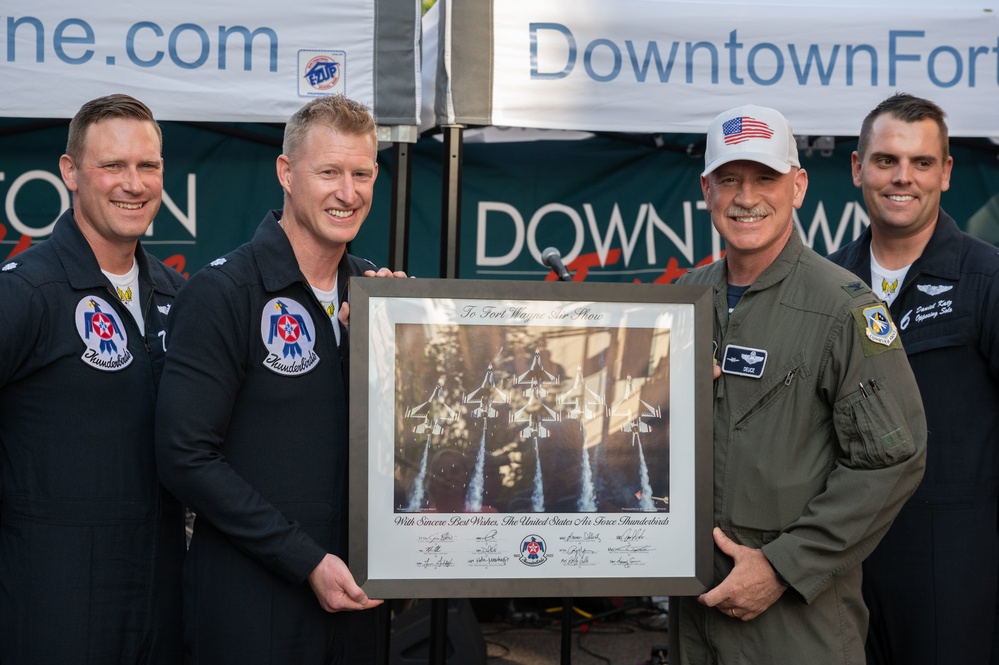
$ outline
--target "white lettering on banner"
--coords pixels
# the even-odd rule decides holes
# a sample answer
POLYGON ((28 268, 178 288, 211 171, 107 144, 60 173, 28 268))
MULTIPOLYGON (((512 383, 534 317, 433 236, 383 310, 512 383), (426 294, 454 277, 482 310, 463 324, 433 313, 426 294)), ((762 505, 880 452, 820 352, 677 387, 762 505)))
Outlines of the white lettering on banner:
POLYGON ((508 203, 481 201, 478 207, 476 244, 476 261, 479 266, 499 266, 506 265, 516 259, 523 247, 525 235, 523 220, 516 208, 508 203), (507 254, 499 256, 486 256, 486 225, 489 212, 503 212, 514 222, 514 244, 507 254))
MULTIPOLYGON (((696 253, 694 245, 694 210, 706 213, 704 200, 682 202, 682 234, 670 226, 651 203, 641 203, 630 229, 625 223, 619 203, 615 202, 608 219, 599 219, 591 203, 581 203, 588 224, 584 227, 581 216, 574 207, 558 203, 549 203, 538 209, 525 225, 524 216, 513 204, 495 201, 480 201, 478 206, 476 246, 476 266, 480 268, 497 268, 509 265, 518 260, 526 244, 530 254, 538 264, 542 265, 537 236, 541 220, 553 212, 569 219, 571 224, 558 226, 559 237, 567 240, 572 233, 572 248, 562 258, 567 265, 580 255, 587 240, 591 243, 602 267, 606 265, 607 256, 616 247, 622 248, 622 265, 635 271, 634 256, 640 240, 644 240, 646 265, 636 269, 644 272, 646 267, 664 266, 666 261, 658 259, 656 244, 658 236, 665 236, 691 266, 708 256, 716 261, 721 255, 721 239, 712 226, 710 252, 696 253), (505 240, 511 236, 514 242, 511 247, 505 240)), ((865 209, 855 201, 846 202, 835 229, 831 229, 824 203, 820 200, 807 227, 801 222, 798 211, 794 210, 794 223, 805 244, 814 248, 816 237, 821 233, 826 253, 830 253, 856 238, 870 224, 865 209)), ((549 229, 543 236, 550 239, 553 232, 549 229)))
POLYGON ((859 236, 870 223, 869 218, 864 207, 854 202, 846 202, 834 235, 830 229, 823 203, 820 201, 813 216, 811 225, 807 232, 802 228, 798 218, 798 211, 794 210, 794 219, 805 242, 810 247, 815 247, 815 239, 817 231, 821 230, 825 246, 828 253, 835 251, 844 244, 843 239, 846 231, 850 226, 849 222, 852 217, 852 233, 851 240, 859 236))
POLYGON ((526 236, 529 252, 541 264, 541 251, 538 247, 536 237, 537 228, 544 217, 552 212, 562 213, 569 217, 575 231, 573 248, 561 259, 566 262, 574 260, 579 254, 583 245, 583 226, 581 217, 572 207, 561 204, 548 204, 538 209, 531 218, 525 230, 524 220, 517 209, 510 204, 500 202, 480 201, 478 207, 476 249, 476 263, 481 266, 501 266, 510 264, 521 254, 526 236), (514 245, 507 254, 499 256, 486 256, 487 221, 490 212, 504 213, 514 224, 514 245))
MULTIPOLYGON (((561 213, 570 219, 573 232, 572 249, 561 258, 567 264, 580 255, 586 239, 581 217, 577 211, 568 205, 553 203, 541 207, 534 213, 525 229, 524 218, 512 204, 493 201, 480 201, 478 209, 476 248, 476 265, 482 267, 496 267, 512 264, 521 254, 525 239, 532 257, 541 265, 541 253, 538 249, 537 229, 543 217, 553 212, 561 213), (497 219, 506 219, 513 223, 514 245, 505 255, 487 255, 488 223, 497 219)), ((693 218, 690 202, 684 202, 684 234, 683 239, 666 224, 650 203, 640 204, 630 235, 624 223, 618 202, 613 205, 609 222, 597 219, 592 203, 582 203, 587 222, 587 226, 601 266, 605 265, 608 254, 615 245, 615 236, 623 248, 624 266, 629 266, 636 246, 642 235, 643 226, 648 222, 644 232, 648 265, 656 265, 655 231, 664 234, 690 263, 694 263, 693 234, 693 218), (601 225, 606 229, 601 236, 601 225)), ((497 233, 494 223, 492 237, 509 238, 508 232, 497 233)), ((698 201, 698 209, 705 210, 703 201, 698 201)))
MULTIPOLYGON (((196 203, 196 174, 190 172, 187 177, 187 190, 188 210, 186 214, 176 204, 165 189, 163 192, 163 204, 175 217, 190 234, 192 238, 197 238, 196 225, 197 227, 196 203)), ((145 235, 149 236, 153 235, 153 224, 151 224, 145 235)))
MULTIPOLYGON (((695 79, 695 71, 708 73, 711 85, 718 85, 726 50, 728 81, 734 85, 746 85, 745 74, 756 85, 771 86, 788 76, 802 86, 818 84, 828 87, 834 77, 848 87, 859 85, 876 87, 886 64, 887 86, 897 86, 899 80, 925 76, 935 87, 949 88, 959 85, 972 88, 979 83, 988 84, 997 68, 989 53, 999 53, 999 45, 985 44, 968 46, 966 52, 952 45, 934 43, 924 30, 887 30, 887 49, 871 44, 779 44, 763 41, 750 45, 739 41, 738 30, 732 29, 726 42, 699 41, 673 42, 594 39, 583 46, 581 74, 596 82, 608 82, 624 76, 636 82, 702 84, 709 82, 695 79), (869 72, 863 79, 854 75, 858 72, 869 72), (674 77, 674 67, 681 78, 674 77), (711 64, 703 67, 703 59, 711 64)), ((571 28, 561 23, 536 22, 529 25, 531 78, 539 80, 565 78, 576 72, 580 46, 571 28)))
POLYGON ((605 265, 607 255, 612 245, 614 232, 616 231, 623 250, 625 266, 629 264, 631 256, 640 233, 649 205, 644 203, 640 205, 635 225, 630 240, 624 227, 618 205, 615 203, 607 229, 602 242, 599 236, 598 224, 591 203, 583 204, 592 238, 596 246, 601 267, 605 265))
MULTIPOLYGON (((693 221, 691 202, 683 201, 684 219, 684 241, 659 216, 654 206, 648 205, 649 222, 646 228, 646 240, 647 258, 649 265, 657 265, 654 237, 654 231, 658 230, 668 237, 690 264, 694 264, 694 253, 692 227, 693 221)), ((704 210, 703 201, 699 202, 704 210)))
MULTIPOLYGON (((43 170, 38 169, 27 171, 14 178, 4 197, 5 222, 17 233, 35 239, 46 237, 51 234, 58 216, 43 226, 29 226, 17 215, 17 202, 23 188, 34 181, 39 181, 50 184, 55 191, 58 198, 58 209, 60 213, 70 207, 70 194, 58 174, 43 170)), ((187 209, 185 210, 176 204, 164 187, 163 193, 163 205, 187 231, 193 239, 197 239, 196 218, 196 174, 190 172, 187 176, 187 209)), ((31 191, 29 203, 23 205, 38 207, 39 190, 31 191)), ((152 223, 144 234, 149 238, 155 234, 152 223)), ((6 172, 0 172, 0 183, 6 182, 6 172)))
POLYGON ((567 255, 563 257, 563 261, 570 261, 579 255, 583 246, 583 227, 581 218, 573 208, 567 205, 555 203, 550 203, 539 208, 532 217, 528 224, 527 231, 527 245, 532 257, 541 264, 541 251, 538 247, 536 237, 537 228, 543 218, 551 212, 560 212, 565 214, 572 222, 575 232, 575 241, 567 255))
MULTIPOLYGON (((15 207, 15 200, 22 187, 33 180, 40 180, 51 184, 55 189, 58 195, 60 204, 60 210, 64 210, 69 207, 70 197, 67 189, 59 176, 43 170, 30 170, 17 177, 12 183, 5 199, 4 210, 11 227, 18 232, 33 238, 48 236, 51 232, 55 224, 55 219, 52 223, 40 228, 33 228, 23 223, 17 215, 15 207)), ((4 174, 0 172, 0 181, 4 181, 4 174)))

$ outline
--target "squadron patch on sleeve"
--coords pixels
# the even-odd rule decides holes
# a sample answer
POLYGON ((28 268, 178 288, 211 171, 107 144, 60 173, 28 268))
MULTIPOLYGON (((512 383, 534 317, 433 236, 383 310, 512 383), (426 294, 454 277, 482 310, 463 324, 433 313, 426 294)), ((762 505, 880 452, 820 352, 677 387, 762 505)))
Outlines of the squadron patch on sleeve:
POLYGON ((889 349, 901 349, 902 347, 896 326, 891 318, 886 306, 881 304, 853 308, 852 313, 857 324, 860 334, 865 356, 872 356, 889 349))
POLYGON ((128 366, 134 358, 128 348, 127 333, 116 312, 108 302, 98 296, 87 296, 79 301, 75 313, 75 320, 78 333, 86 347, 81 359, 93 368, 104 371, 119 371, 128 366))
POLYGON ((288 376, 297 376, 311 371, 319 362, 320 358, 314 350, 315 342, 313 321, 307 310, 300 303, 288 298, 276 298, 267 302, 263 309, 261 320, 261 330, 262 340, 269 353, 263 362, 264 366, 276 373, 288 376))

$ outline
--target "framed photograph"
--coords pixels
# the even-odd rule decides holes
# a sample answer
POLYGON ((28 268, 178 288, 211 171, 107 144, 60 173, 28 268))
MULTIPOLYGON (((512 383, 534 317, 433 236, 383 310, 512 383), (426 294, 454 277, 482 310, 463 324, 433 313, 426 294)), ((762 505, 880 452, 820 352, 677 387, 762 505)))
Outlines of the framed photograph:
POLYGON ((371 598, 646 596, 699 594, 710 583, 712 567, 712 309, 710 288, 701 286, 417 279, 352 278, 350 285, 350 570, 371 598))

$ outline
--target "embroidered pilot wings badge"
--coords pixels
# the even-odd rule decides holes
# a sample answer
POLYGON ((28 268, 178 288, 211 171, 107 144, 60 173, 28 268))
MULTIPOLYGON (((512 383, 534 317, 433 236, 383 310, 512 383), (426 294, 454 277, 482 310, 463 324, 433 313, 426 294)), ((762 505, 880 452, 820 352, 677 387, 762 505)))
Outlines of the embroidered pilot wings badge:
POLYGON ((937 285, 919 284, 916 288, 927 295, 934 296, 944 293, 953 289, 953 285, 937 285))

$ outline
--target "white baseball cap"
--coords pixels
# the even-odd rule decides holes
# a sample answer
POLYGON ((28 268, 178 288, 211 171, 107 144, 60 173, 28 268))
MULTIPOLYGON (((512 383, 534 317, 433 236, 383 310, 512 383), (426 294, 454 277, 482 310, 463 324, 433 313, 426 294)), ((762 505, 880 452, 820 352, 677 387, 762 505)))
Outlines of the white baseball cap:
POLYGON ((789 173, 792 166, 800 167, 796 142, 788 121, 781 113, 771 108, 753 105, 744 105, 721 113, 711 123, 706 136, 705 169, 701 175, 706 176, 720 166, 733 161, 748 160, 761 163, 783 174, 789 173))

